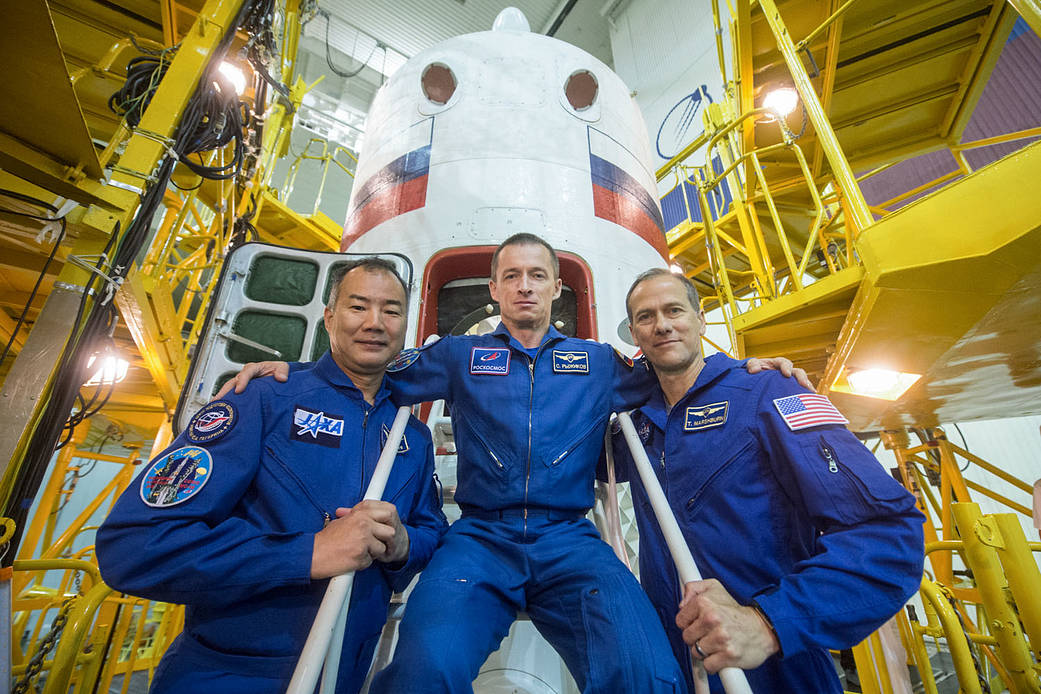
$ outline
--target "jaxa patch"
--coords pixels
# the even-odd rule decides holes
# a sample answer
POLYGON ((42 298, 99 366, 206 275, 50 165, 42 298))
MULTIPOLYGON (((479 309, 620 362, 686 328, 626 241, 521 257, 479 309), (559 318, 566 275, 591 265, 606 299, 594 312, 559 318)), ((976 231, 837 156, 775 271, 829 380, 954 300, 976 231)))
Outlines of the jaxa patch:
POLYGON ((189 499, 200 491, 212 475, 212 458, 207 450, 194 446, 187 446, 175 450, 157 459, 142 477, 140 489, 141 498, 146 505, 158 508, 165 508, 180 504, 189 499))
POLYGON ((486 374, 499 375, 505 375, 509 374, 510 358, 510 352, 508 348, 491 348, 473 347, 471 352, 470 373, 476 375, 486 374))
POLYGON ((190 420, 186 435, 189 440, 195 443, 203 443, 212 441, 222 436, 232 429, 235 424, 236 416, 234 407, 229 403, 222 401, 217 401, 208 404, 199 410, 190 420))
POLYGON ((420 350, 415 348, 409 348, 401 351, 386 367, 386 371, 392 373, 398 372, 407 368, 417 361, 420 355, 420 350))
POLYGON ((344 429, 344 423, 341 416, 313 411, 298 405, 294 412, 290 439, 294 440, 317 444, 331 448, 339 448, 341 439, 344 429))
POLYGON ((705 405, 686 407, 684 427, 684 431, 694 431, 724 425, 727 419, 729 400, 705 405))
POLYGON ((618 359, 624 363, 629 369, 633 369, 635 365, 634 359, 626 355, 620 351, 616 348, 612 347, 613 350, 618 359))
MULTIPOLYGON (((381 427, 381 444, 380 442, 381 449, 385 447, 390 434, 390 429, 386 424, 382 424, 381 427)), ((403 431, 402 437, 397 450, 398 454, 406 453, 409 449, 407 440, 407 436, 403 431)))
POLYGON ((554 373, 589 373, 589 353, 584 351, 574 351, 552 350, 552 368, 554 373))

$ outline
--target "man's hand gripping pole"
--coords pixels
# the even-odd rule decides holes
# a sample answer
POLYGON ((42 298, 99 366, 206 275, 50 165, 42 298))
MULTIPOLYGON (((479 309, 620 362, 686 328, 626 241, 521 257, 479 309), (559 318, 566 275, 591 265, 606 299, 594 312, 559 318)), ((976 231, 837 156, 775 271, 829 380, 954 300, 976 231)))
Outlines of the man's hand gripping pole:
MULTIPOLYGON (((637 470, 649 498, 653 510, 666 541, 675 564, 682 584, 702 580, 702 576, 684 539, 674 516, 628 413, 620 412, 617 416, 637 470)), ((726 667, 721 670, 719 675, 727 694, 752 694, 743 670, 735 667, 726 667)), ((695 663, 695 688, 696 694, 708 693, 707 677, 700 663, 695 663)))
MULTIPOLYGON (((353 584, 354 571, 331 579, 303 648, 301 655, 287 690, 287 694, 312 694, 324 665, 321 694, 331 694, 335 689, 350 597, 353 584)), ((365 494, 363 500, 381 500, 410 414, 410 408, 404 406, 399 408, 365 494)))

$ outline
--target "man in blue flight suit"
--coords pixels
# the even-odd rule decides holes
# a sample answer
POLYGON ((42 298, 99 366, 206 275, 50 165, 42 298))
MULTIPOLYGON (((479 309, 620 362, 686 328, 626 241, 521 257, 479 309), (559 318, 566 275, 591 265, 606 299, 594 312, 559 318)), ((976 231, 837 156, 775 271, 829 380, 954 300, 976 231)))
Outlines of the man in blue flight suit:
POLYGON ((126 593, 186 605, 185 627, 157 669, 151 692, 284 693, 326 587, 326 578, 356 570, 336 692, 353 694, 361 689, 385 618, 391 591, 401 591, 429 559, 446 526, 433 478, 433 449, 428 428, 410 419, 383 497, 389 501, 361 501, 396 411, 384 382, 385 365, 403 346, 407 289, 390 262, 368 258, 345 266, 336 274, 324 317, 331 348, 311 369, 292 375, 288 382, 258 381, 240 395, 232 394, 208 404, 194 416, 186 430, 127 488, 98 532, 96 545, 100 569, 106 583, 126 593))
MULTIPOLYGON (((685 691, 683 677, 645 593, 585 516, 593 501, 594 476, 610 412, 644 402, 656 384, 650 371, 615 352, 609 345, 566 337, 550 325, 551 303, 562 291, 556 254, 544 240, 531 234, 516 234, 502 243, 492 257, 490 292, 500 306, 502 323, 489 335, 446 337, 419 349, 406 350, 387 368, 394 398, 401 405, 444 398, 450 405, 458 459, 456 500, 462 510, 410 596, 392 663, 374 678, 371 692, 382 694, 469 692, 481 665, 504 638, 519 611, 526 610, 533 623, 561 655, 582 691, 605 694, 685 691)), ((270 373, 284 379, 286 364, 267 362, 248 366, 226 388, 241 388, 251 376, 270 373)))
MULTIPOLYGON (((458 458, 456 499, 462 511, 410 595, 392 663, 374 678, 371 692, 382 694, 469 692, 482 664, 505 636, 521 609, 561 655, 583 692, 600 694, 682 692, 684 680, 646 594, 584 515, 593 504, 594 475, 610 412, 644 402, 655 384, 650 372, 615 353, 609 345, 566 337, 550 325, 551 305, 562 289, 556 253, 542 238, 520 233, 502 243, 492 257, 490 292, 500 306, 502 324, 489 335, 447 337, 417 350, 406 350, 387 368, 396 402, 407 404, 444 398, 450 405, 458 458)), ((272 363, 245 368, 236 380, 237 388, 253 374, 271 372, 272 363)))
POLYGON ((518 234, 501 244, 492 258, 490 292, 500 306, 502 322, 493 333, 482 336, 447 337, 418 350, 408 350, 387 368, 393 374, 395 399, 406 404, 443 398, 450 404, 458 458, 456 500, 462 510, 410 596, 392 663, 373 680, 373 693, 469 692, 482 663, 504 637, 521 609, 560 654, 583 692, 677 692, 684 682, 653 610, 639 584, 584 516, 593 504, 594 473, 610 412, 645 400, 654 381, 607 345, 566 337, 550 325, 551 303, 562 291, 556 253, 536 235, 518 234))
MULTIPOLYGON (((922 518, 911 495, 884 471, 872 454, 844 427, 845 419, 823 396, 812 394, 776 374, 752 378, 739 362, 720 354, 704 359, 699 348, 706 324, 692 283, 665 270, 651 270, 639 276, 628 293, 627 306, 632 334, 655 371, 661 387, 644 406, 633 412, 633 422, 705 580, 681 586, 624 439, 618 434, 613 441, 619 480, 631 480, 640 537, 640 578, 657 609, 679 660, 689 663, 688 650, 712 674, 729 665, 744 668, 755 694, 842 691, 827 648, 846 648, 862 640, 899 610, 920 583, 923 564, 922 518)), ((723 691, 718 677, 711 677, 712 692, 723 691)))

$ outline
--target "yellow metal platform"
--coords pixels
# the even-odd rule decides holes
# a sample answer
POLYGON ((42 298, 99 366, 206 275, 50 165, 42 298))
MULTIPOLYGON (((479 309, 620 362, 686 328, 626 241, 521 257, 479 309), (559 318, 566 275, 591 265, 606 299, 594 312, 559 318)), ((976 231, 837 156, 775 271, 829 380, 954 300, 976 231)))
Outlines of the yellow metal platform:
POLYGON ((685 161, 678 158, 659 171, 659 180, 684 180, 710 195, 728 186, 734 202, 725 214, 708 225, 688 219, 668 233, 671 254, 707 297, 707 308, 722 307, 740 356, 787 355, 809 371, 858 430, 936 425, 941 422, 1041 413, 1041 200, 1035 185, 1041 174, 1041 148, 1032 146, 973 173, 961 153, 981 143, 964 143, 961 137, 1019 14, 1033 27, 1039 24, 1037 7, 984 0, 911 1, 879 0, 741 0, 734 5, 732 99, 706 113, 706 133, 691 151, 708 143, 709 151, 685 161), (950 150, 959 170, 898 198, 869 208, 857 181, 888 166, 943 147, 950 150), (851 394, 845 376, 869 368, 921 375, 921 379, 895 402, 851 394), (795 87, 803 103, 781 123, 761 106, 771 90, 795 87), (938 187, 938 191, 893 213, 902 198, 938 187), (722 172, 707 167, 709 155, 722 157, 722 172))
POLYGON ((1041 142, 975 172, 963 180, 894 213, 864 232, 856 244, 866 271, 824 375, 824 385, 834 383, 843 368, 882 368, 920 374, 924 377, 896 402, 832 392, 832 397, 856 429, 894 428, 1041 413, 1041 199, 1036 186, 1041 174, 1041 142))

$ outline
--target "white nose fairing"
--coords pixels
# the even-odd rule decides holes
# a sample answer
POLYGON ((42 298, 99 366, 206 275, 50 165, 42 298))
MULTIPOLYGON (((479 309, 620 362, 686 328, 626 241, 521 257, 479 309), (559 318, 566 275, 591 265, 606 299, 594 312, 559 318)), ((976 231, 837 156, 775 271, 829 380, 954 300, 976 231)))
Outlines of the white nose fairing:
MULTIPOLYGON (((417 278, 423 276, 431 257, 445 249, 496 245, 511 234, 523 231, 540 235, 558 249, 574 254, 587 266, 592 280, 596 316, 591 337, 619 344, 618 328, 624 318, 624 294, 633 276, 646 268, 664 265, 667 250, 652 168, 649 141, 641 114, 621 79, 600 61, 572 45, 525 30, 527 23, 520 11, 508 7, 496 21, 496 29, 449 39, 413 57, 383 85, 371 108, 345 226, 342 249, 357 252, 399 252, 411 258, 417 278)), ((487 265, 472 268, 471 277, 488 276, 487 265)), ((411 334, 413 345, 426 335, 411 334)))

